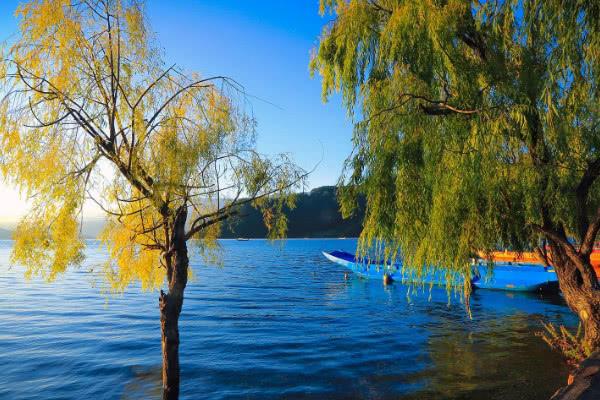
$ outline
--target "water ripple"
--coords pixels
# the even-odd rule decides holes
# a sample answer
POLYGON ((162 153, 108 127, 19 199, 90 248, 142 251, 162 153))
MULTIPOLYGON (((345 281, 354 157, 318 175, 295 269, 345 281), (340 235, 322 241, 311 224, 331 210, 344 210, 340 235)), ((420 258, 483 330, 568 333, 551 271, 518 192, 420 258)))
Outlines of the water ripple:
MULTIPOLYGON (((344 270, 321 257, 321 250, 339 249, 353 251, 357 242, 350 240, 289 240, 284 247, 257 240, 247 242, 223 241, 224 267, 205 266, 199 258, 192 258, 195 277, 188 286, 181 322, 182 399, 339 399, 358 398, 381 399, 516 399, 548 397, 564 380, 566 372, 557 355, 551 353, 535 335, 541 319, 570 324, 576 323, 560 298, 540 298, 536 296, 479 291, 472 296, 472 321, 456 298, 449 303, 443 288, 407 295, 407 289, 399 284, 384 288, 380 282, 368 282, 356 279, 344 280, 344 270)), ((89 271, 107 257, 94 243, 88 247, 86 265, 49 284, 39 279, 24 281, 21 269, 7 265, 12 242, 0 242, 0 307, 4 310, 0 317, 0 365, 0 399, 160 399, 161 361, 157 293, 143 293, 138 286, 128 289, 126 295, 107 298, 98 287, 99 274, 89 271)))

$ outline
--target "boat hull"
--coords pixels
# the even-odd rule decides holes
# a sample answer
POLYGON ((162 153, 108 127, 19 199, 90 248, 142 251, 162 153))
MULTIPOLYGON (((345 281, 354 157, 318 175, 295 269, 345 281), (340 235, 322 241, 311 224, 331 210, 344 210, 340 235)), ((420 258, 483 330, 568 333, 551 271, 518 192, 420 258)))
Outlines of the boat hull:
MULTIPOLYGON (((541 291, 554 292, 558 290, 558 283, 556 273, 550 268, 537 265, 519 265, 497 264, 490 271, 485 263, 473 266, 473 278, 470 283, 474 288, 498 290, 530 292, 541 291)), ((420 276, 411 275, 403 271, 401 264, 385 264, 381 262, 366 262, 362 260, 358 260, 350 253, 339 251, 322 252, 328 260, 345 267, 360 277, 370 279, 383 279, 384 275, 388 275, 393 280, 408 283, 419 283, 439 285, 447 285, 447 280, 445 271, 429 271, 420 276)), ((465 280, 455 279, 453 285, 462 285, 465 280)))
POLYGON ((537 291, 558 292, 558 281, 557 276, 553 269, 536 264, 518 265, 504 264, 498 263, 490 271, 487 266, 481 264, 474 266, 474 277, 471 282, 474 287, 483 289, 502 290, 532 292, 537 291))
POLYGON ((403 274, 400 265, 396 264, 392 265, 385 265, 380 262, 370 262, 357 261, 354 256, 346 252, 335 251, 331 252, 323 252, 324 256, 331 261, 345 267, 350 270, 356 275, 362 278, 371 279, 383 279, 383 275, 388 275, 392 280, 407 283, 418 282, 428 284, 446 285, 446 280, 444 274, 440 272, 429 272, 420 277, 412 276, 409 274, 403 274))

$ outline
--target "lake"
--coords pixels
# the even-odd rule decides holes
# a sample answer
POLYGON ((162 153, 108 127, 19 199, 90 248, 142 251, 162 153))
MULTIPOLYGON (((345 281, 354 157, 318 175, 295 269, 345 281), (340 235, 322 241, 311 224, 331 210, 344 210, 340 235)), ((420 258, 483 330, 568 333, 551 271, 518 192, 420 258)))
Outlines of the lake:
MULTIPOLYGON (((355 278, 344 279, 344 269, 324 259, 320 251, 338 249, 354 252, 356 240, 287 240, 283 246, 262 240, 222 241, 223 266, 206 266, 198 256, 191 259, 195 278, 188 284, 180 325, 181 343, 182 399, 542 399, 546 399, 566 381, 567 371, 560 358, 533 334, 541 329, 541 319, 574 326, 577 321, 560 298, 495 291, 478 291, 472 295, 472 320, 456 297, 449 302, 444 288, 407 295, 407 287, 397 284, 384 287, 381 281, 366 281, 355 278)), ((96 242, 88 243, 87 258, 82 268, 69 272, 50 285, 40 279, 24 280, 22 268, 7 266, 12 242, 0 242, 0 399, 156 399, 160 398, 161 360, 158 295, 132 287, 123 295, 107 297, 94 270, 106 257, 96 242)))

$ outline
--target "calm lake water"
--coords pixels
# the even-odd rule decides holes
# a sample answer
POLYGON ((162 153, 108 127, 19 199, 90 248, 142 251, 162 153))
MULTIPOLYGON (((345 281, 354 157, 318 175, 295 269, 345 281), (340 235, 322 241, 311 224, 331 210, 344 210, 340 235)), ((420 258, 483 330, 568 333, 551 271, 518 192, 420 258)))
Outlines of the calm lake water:
MULTIPOLYGON (((181 335, 182 399, 197 399, 547 399, 567 378, 562 362, 535 334, 542 319, 572 325, 577 322, 560 299, 482 290, 472 295, 472 321, 456 298, 450 304, 443 288, 407 297, 407 287, 396 284, 384 288, 380 281, 344 280, 344 269, 323 259, 321 250, 355 250, 355 240, 288 240, 283 247, 259 240, 245 242, 223 241, 224 266, 204 266, 200 258, 191 259, 196 276, 188 286, 180 325, 181 335)), ((0 242, 0 399, 158 399, 160 394, 160 339, 157 295, 132 288, 122 296, 108 298, 103 294, 91 269, 106 257, 95 242, 88 245, 86 265, 51 284, 39 280, 25 281, 21 268, 7 268, 12 242, 0 242)))

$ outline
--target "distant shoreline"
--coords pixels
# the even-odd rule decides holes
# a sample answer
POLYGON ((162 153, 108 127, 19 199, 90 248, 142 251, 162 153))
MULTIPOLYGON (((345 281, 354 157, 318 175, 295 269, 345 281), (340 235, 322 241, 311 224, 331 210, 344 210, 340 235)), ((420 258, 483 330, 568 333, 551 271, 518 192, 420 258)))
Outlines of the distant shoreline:
MULTIPOLYGON (((364 214, 364 201, 360 201, 361 205, 353 217, 344 219, 340 212, 336 194, 337 188, 333 186, 321 186, 313 189, 309 192, 297 193, 296 208, 285 210, 288 221, 287 229, 288 239, 337 239, 342 238, 355 239, 361 233, 364 214)), ((258 239, 267 239, 268 231, 264 223, 262 213, 247 203, 239 211, 246 217, 223 222, 221 229, 220 240, 235 240, 239 238, 258 239)), ((87 240, 95 240, 103 230, 106 223, 105 218, 84 218, 80 229, 80 235, 87 240)), ((10 240, 16 227, 16 225, 0 224, 0 240, 10 240)))

